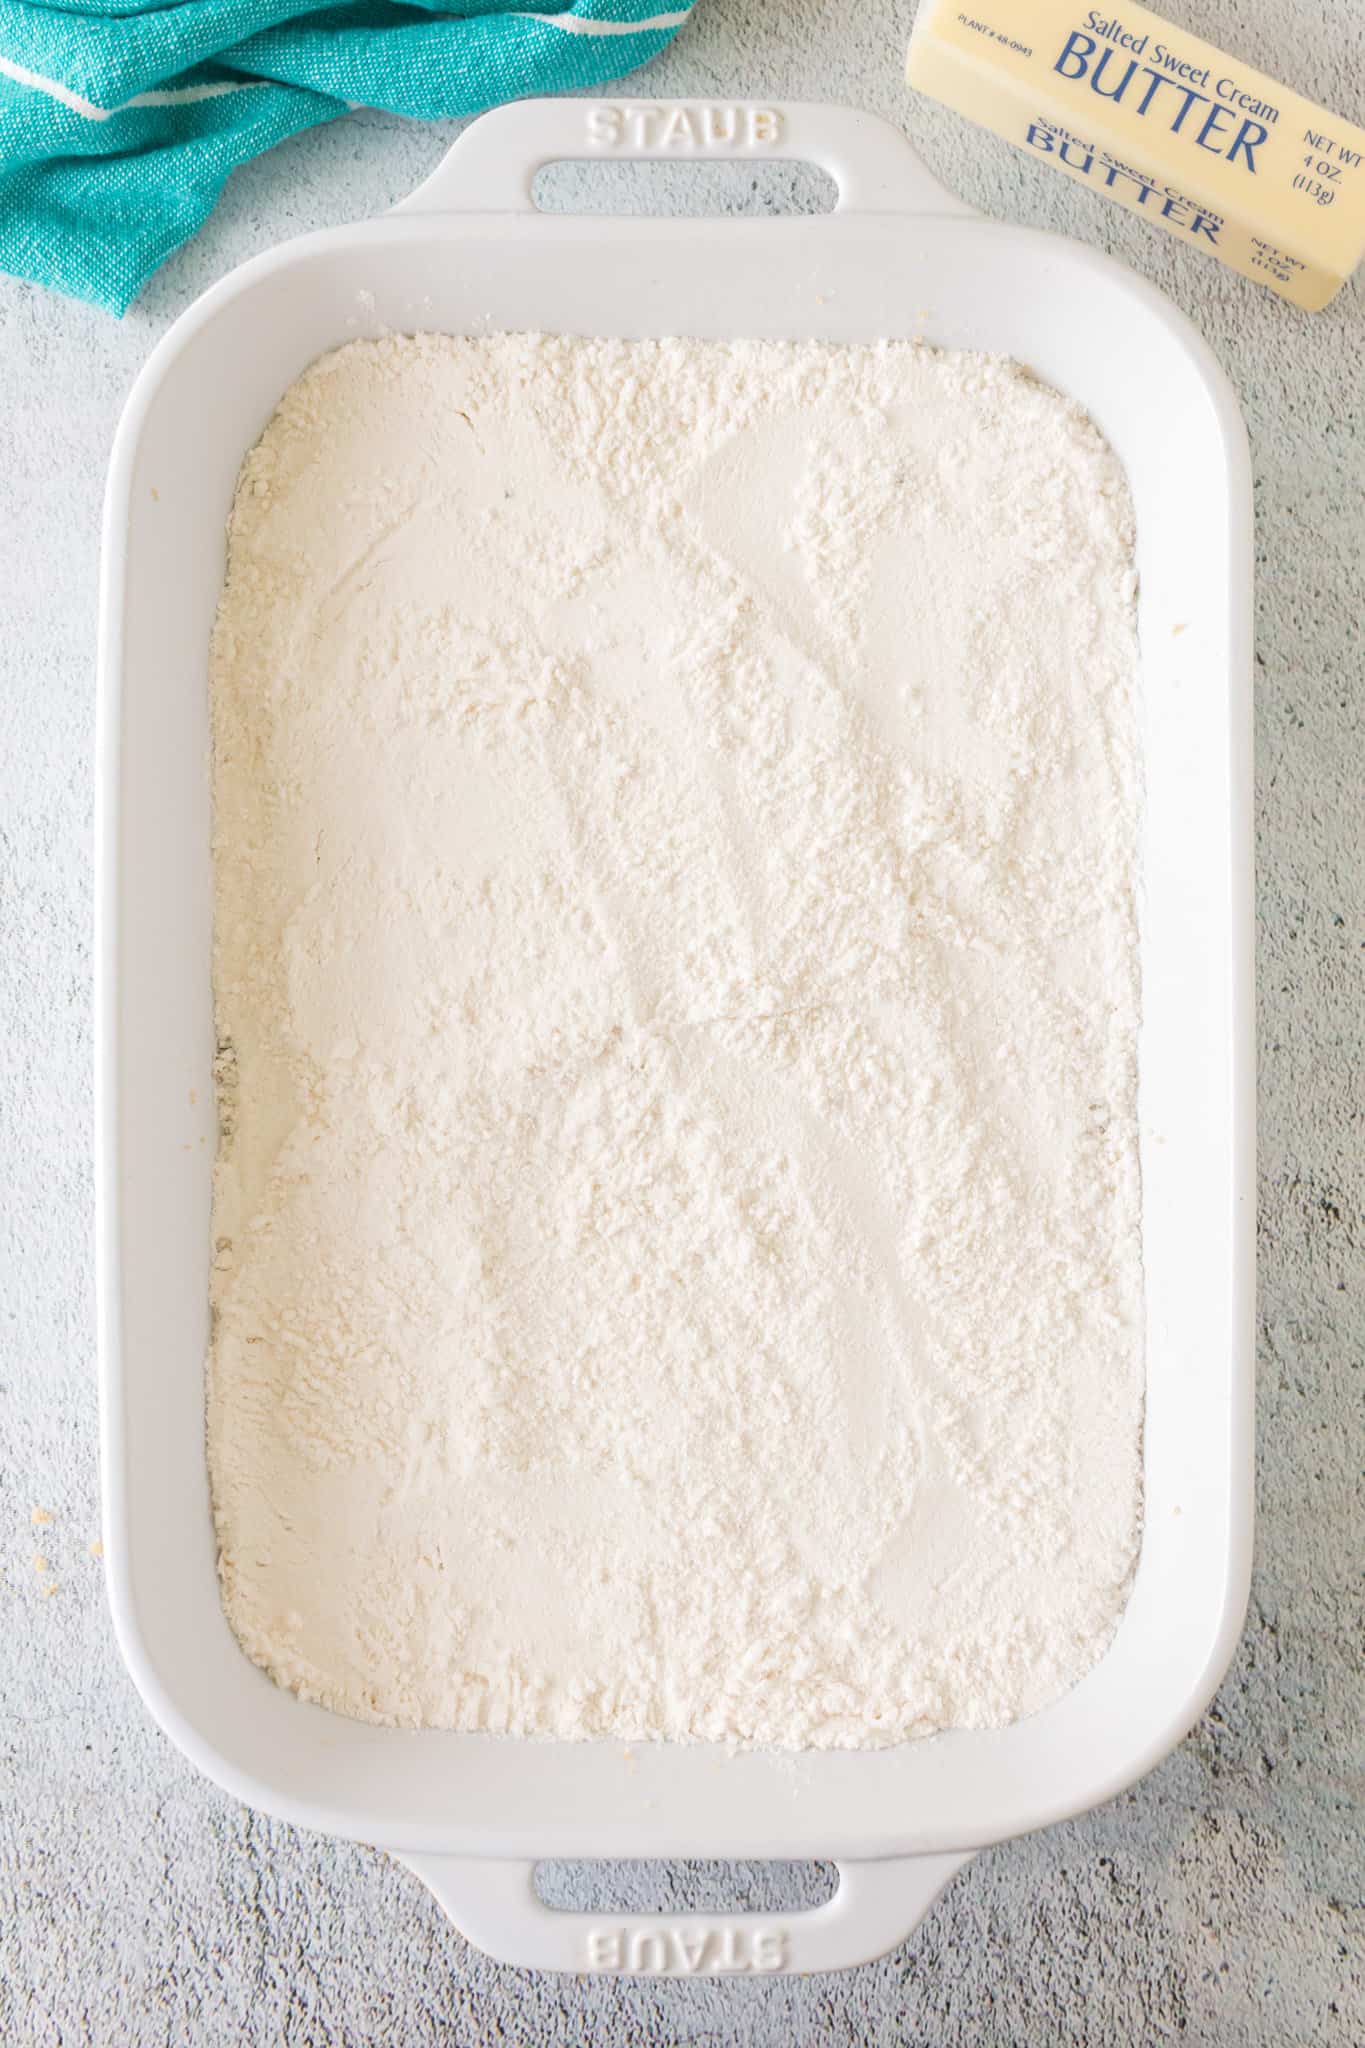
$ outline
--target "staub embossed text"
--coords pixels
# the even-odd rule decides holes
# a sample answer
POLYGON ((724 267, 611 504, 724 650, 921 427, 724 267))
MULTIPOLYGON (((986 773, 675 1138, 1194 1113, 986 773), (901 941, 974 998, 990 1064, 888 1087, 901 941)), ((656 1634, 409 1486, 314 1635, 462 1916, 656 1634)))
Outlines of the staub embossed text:
POLYGON ((771 1973, 789 1968, 788 1935, 780 1926, 685 1923, 646 1928, 602 1926, 591 1929, 586 1936, 586 1968, 595 1971, 669 1975, 771 1973))
POLYGON ((750 103, 611 103, 594 104, 587 109, 587 136, 590 143, 600 148, 677 150, 680 154, 714 148, 777 146, 783 139, 783 119, 779 110, 750 103))

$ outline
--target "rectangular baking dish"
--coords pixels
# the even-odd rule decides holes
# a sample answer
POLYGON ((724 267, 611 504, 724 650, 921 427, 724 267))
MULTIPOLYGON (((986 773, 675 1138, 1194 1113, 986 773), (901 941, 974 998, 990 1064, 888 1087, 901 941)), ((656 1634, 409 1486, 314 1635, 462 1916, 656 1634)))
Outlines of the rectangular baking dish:
POLYGON ((157 1721, 209 1776, 241 1799, 294 1823, 384 1846, 412 1863, 470 1938, 508 1961, 577 1970, 734 1971, 837 1967, 880 1953, 908 1932, 967 1853, 1106 1801, 1153 1766, 1192 1725, 1227 1666, 1245 1607, 1251 1533, 1253 1120, 1250 781, 1251 482, 1245 437, 1231 389, 1192 328, 1150 287, 1088 248, 982 219, 941 191, 894 129, 865 115, 821 107, 556 101, 519 103, 475 122, 420 191, 385 219, 311 235, 249 262, 191 307, 155 350, 130 396, 113 451, 104 536, 98 760, 98 1224, 106 1548, 111 1606, 126 1663, 157 1721), (908 336, 1016 357, 1086 407, 1127 465, 1138 519, 1146 793, 1141 889, 1140 1117, 1147 1322, 1144 1537, 1132 1597, 1110 1651, 1079 1687, 1045 1711, 999 1732, 954 1732, 875 1753, 731 1754, 707 1746, 543 1743, 361 1726, 279 1691, 238 1650, 219 1607, 203 1441, 214 1107, 206 652, 224 567, 224 526, 239 465, 287 384, 318 354, 351 338, 397 329, 853 339, 908 336), (530 182, 546 161, 606 156, 790 158, 822 165, 840 193, 832 215, 754 220, 569 217, 538 212, 530 182), (834 1857, 842 1883, 829 1905, 793 1915, 624 1916, 552 1913, 534 1895, 536 1857, 834 1857))

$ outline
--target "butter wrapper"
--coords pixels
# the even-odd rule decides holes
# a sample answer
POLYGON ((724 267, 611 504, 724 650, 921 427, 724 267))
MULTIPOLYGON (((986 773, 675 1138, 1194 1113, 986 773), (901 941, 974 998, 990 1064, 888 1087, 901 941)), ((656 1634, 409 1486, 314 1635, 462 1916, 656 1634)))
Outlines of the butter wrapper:
POLYGON ((921 0, 906 63, 909 83, 1062 172, 1136 212, 1308 311, 1326 306, 1365 256, 1365 130, 1331 115, 1293 91, 1138 5, 1094 8, 1059 0, 921 0))

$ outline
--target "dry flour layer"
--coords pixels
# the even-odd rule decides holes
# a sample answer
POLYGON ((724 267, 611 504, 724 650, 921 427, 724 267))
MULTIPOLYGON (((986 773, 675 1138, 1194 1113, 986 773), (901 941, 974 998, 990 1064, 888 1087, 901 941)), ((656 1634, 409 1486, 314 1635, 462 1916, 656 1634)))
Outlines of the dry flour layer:
POLYGON ((1135 1096, 1136 649, 1130 508, 1117 459, 1079 411, 1008 363, 916 346, 417 338, 348 345, 294 384, 243 469, 212 659, 220 1108, 208 1435, 226 1611, 249 1656, 297 1693, 368 1721, 556 1737, 699 1738, 784 1747, 857 1746, 1020 1717, 1070 1687, 1102 1653, 1124 1604, 1139 1534, 1142 1318, 1135 1096))

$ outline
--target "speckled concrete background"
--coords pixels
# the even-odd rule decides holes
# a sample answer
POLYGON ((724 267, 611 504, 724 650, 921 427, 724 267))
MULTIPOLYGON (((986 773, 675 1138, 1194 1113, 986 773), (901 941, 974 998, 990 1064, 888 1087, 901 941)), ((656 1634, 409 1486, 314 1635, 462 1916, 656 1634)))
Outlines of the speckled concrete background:
MULTIPOLYGON (((1262 1198, 1259 1553, 1247 1634, 1216 1704, 1183 1747, 1129 1796, 1082 1821, 975 1859, 903 1951, 843 1977, 703 1984, 562 1980, 495 1967, 465 1946, 415 1879, 377 1854, 293 1832, 241 1810, 202 1782, 150 1723, 117 1662, 91 1542, 98 1533, 90 1175, 90 841, 97 530, 103 467, 122 397, 154 338, 201 288, 247 254, 296 231, 376 212, 418 182, 449 136, 366 114, 288 145, 238 176, 207 232, 169 265, 124 324, 0 279, 4 631, 0 638, 0 1379, 4 1400, 0 1549, 0 2036, 9 2048, 218 2044, 689 2043, 1144 2044, 1178 2038, 1233 2047, 1365 2042, 1361 1820, 1362 1438, 1365 918, 1365 722, 1362 711, 1364 349, 1360 285, 1323 315, 1301 316, 907 93, 898 80, 913 2, 700 0, 697 17, 639 90, 846 99, 902 122, 946 181, 990 213, 1062 229, 1118 252, 1187 308, 1231 372, 1252 427, 1259 517, 1258 770, 1262 1198)), ((1365 120, 1365 16, 1346 0, 1168 0, 1183 21, 1344 113, 1365 120)), ((795 1903, 819 1881, 810 1871, 669 1867, 629 1871, 621 1880, 636 1902, 795 1903)), ((565 1866, 551 1875, 560 1902, 600 1897, 601 1874, 565 1866)), ((771 204, 738 180, 739 204, 771 204)))

